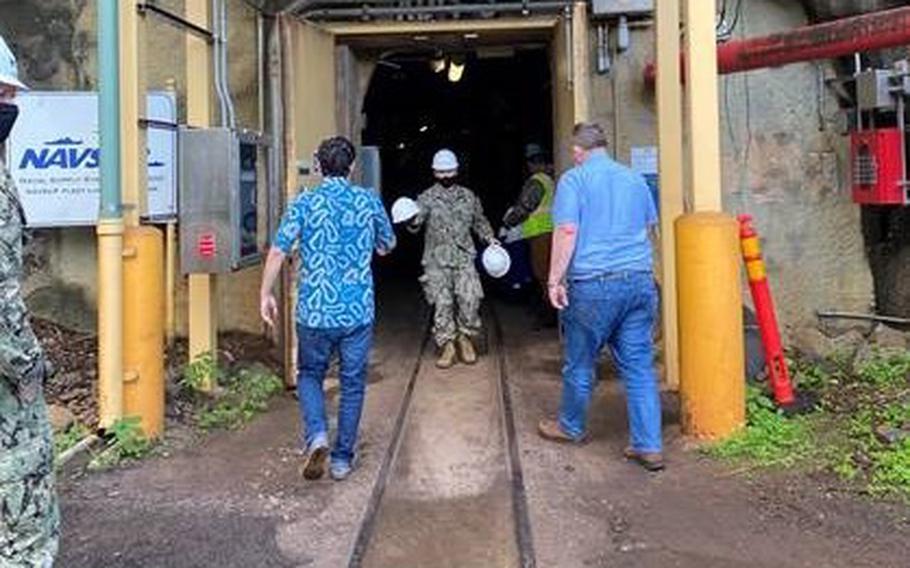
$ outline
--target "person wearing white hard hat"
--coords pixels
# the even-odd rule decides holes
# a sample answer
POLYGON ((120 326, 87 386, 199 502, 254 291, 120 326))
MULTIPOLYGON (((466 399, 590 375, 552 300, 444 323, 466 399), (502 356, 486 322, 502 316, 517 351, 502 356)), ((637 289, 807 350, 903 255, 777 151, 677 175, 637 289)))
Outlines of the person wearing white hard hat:
MULTIPOLYGON (((51 368, 37 339, 30 326, 19 280, 22 275, 22 240, 25 223, 24 211, 15 185, 0 153, 0 295, 4 300, 0 313, 0 319, 5 322, 0 339, 0 467, 0 566, 52 567, 58 548, 60 524, 54 477, 52 436, 43 392, 44 382, 51 368)), ((4 40, 0 37, 0 147, 5 144, 18 117, 18 108, 15 103, 17 91, 27 89, 19 78, 16 59, 4 40)))
POLYGON ((440 368, 448 368, 455 364, 456 358, 467 364, 476 363, 477 356, 473 340, 481 330, 479 310, 484 292, 474 264, 477 255, 471 233, 475 233, 486 244, 498 244, 490 224, 484 215, 481 202, 473 192, 457 183, 458 159, 452 151, 444 149, 437 152, 431 164, 437 182, 417 198, 418 213, 412 218, 408 228, 415 233, 424 225, 426 229, 424 252, 422 262, 424 270, 421 280, 427 300, 434 308, 434 339, 441 352, 436 364, 440 368))

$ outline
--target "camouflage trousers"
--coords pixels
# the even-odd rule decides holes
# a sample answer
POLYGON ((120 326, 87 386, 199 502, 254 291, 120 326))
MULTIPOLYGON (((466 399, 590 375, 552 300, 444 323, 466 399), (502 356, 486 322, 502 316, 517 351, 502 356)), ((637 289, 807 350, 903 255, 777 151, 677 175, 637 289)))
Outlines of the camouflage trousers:
POLYGON ((455 268, 426 266, 424 274, 420 279, 428 302, 434 309, 434 319, 433 332, 436 345, 442 346, 456 339, 457 335, 474 336, 479 334, 482 324, 479 311, 483 295, 483 289, 477 272, 473 264, 455 268))
POLYGON ((57 552, 60 526, 58 506, 54 484, 53 451, 50 429, 48 428, 29 441, 11 448, 3 448, 0 457, 0 568, 51 568, 57 552))

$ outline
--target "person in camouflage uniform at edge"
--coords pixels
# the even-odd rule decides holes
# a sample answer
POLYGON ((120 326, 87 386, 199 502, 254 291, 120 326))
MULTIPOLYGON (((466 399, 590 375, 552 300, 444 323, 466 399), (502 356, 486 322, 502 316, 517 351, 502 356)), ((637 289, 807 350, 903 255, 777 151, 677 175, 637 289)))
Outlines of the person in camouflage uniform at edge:
MULTIPOLYGON (((25 217, 17 190, 0 154, 0 452, 0 568, 45 568, 53 565, 58 546, 59 514, 54 485, 52 436, 43 394, 43 384, 49 368, 40 345, 29 324, 19 282, 22 272, 22 243, 25 217)), ((18 108, 12 103, 17 90, 25 88, 18 78, 15 59, 4 41, 0 37, 0 147, 4 144, 18 115, 18 108)))
POLYGON ((450 150, 439 150, 433 160, 433 168, 437 183, 422 193, 417 200, 419 212, 408 227, 414 233, 423 225, 427 226, 422 263, 425 270, 421 280, 428 303, 434 307, 434 339, 441 352, 436 364, 440 368, 449 368, 455 363, 456 355, 466 364, 475 364, 477 357, 472 340, 480 331, 482 325, 479 311, 484 292, 475 266, 476 251, 471 235, 472 230, 484 243, 497 243, 490 222, 485 218, 480 200, 468 189, 457 184, 458 160, 450 150))

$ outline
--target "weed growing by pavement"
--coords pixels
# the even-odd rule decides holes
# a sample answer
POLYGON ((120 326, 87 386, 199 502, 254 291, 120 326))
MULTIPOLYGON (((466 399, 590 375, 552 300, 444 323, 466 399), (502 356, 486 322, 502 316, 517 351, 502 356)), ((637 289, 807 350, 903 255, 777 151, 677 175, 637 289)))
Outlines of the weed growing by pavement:
POLYGON ((778 410, 773 402, 762 389, 750 385, 747 389, 747 423, 745 428, 730 438, 707 448, 709 454, 719 458, 744 460, 757 467, 769 467, 773 466, 790 467, 805 459, 812 451, 813 447, 810 431, 806 420, 802 418, 787 418, 778 410))
POLYGON ((223 429, 236 429, 247 423, 255 416, 267 410, 268 400, 283 389, 283 383, 280 378, 266 368, 258 366, 225 372, 217 364, 211 352, 198 357, 186 367, 179 381, 180 386, 189 393, 195 402, 196 409, 195 416, 196 425, 204 430, 223 429))
POLYGON ((104 448, 94 455, 89 464, 89 469, 107 469, 121 464, 125 462, 134 461, 144 458, 154 448, 154 442, 148 439, 142 431, 140 417, 130 416, 118 420, 107 430, 110 440, 104 448))
POLYGON ((59 456, 74 446, 88 436, 91 432, 85 426, 79 423, 75 423, 64 431, 54 434, 54 455, 59 456))
POLYGON ((804 467, 833 472, 844 482, 872 495, 910 499, 910 352, 873 350, 856 358, 840 357, 814 362, 797 359, 790 364, 797 389, 819 397, 815 410, 802 416, 785 416, 762 389, 750 386, 747 392, 747 427, 731 438, 708 448, 706 452, 715 457, 744 462, 753 467, 804 467))
POLYGON ((194 393, 201 393, 219 382, 222 377, 213 354, 209 351, 196 357, 186 368, 180 379, 180 385, 185 388, 194 393))
POLYGON ((261 368, 249 368, 230 374, 225 374, 219 383, 219 391, 215 398, 204 402, 196 416, 198 426, 205 430, 220 429, 235 429, 247 423, 255 416, 267 410, 269 399, 283 390, 283 383, 281 379, 269 371, 261 368))

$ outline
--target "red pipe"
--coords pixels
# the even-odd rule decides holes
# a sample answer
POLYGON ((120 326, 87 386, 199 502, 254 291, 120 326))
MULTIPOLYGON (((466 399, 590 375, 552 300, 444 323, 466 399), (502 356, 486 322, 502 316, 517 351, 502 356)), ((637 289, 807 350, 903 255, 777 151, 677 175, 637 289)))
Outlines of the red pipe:
MULTIPOLYGON (((726 74, 822 59, 832 59, 857 53, 874 51, 902 46, 910 44, 910 7, 903 7, 833 21, 816 25, 802 27, 789 31, 756 38, 732 41, 717 46, 718 73, 726 74)), ((644 74, 646 83, 653 86, 656 78, 656 68, 653 62, 645 66, 644 74)), ((681 63, 684 70, 684 59, 681 63)))

